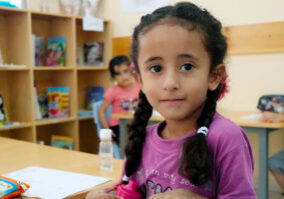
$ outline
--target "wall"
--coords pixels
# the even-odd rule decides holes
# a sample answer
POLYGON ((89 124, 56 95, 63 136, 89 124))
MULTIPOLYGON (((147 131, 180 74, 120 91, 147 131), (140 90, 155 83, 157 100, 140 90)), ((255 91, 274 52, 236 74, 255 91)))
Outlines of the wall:
MULTIPOLYGON (((229 86, 231 90, 219 105, 219 108, 235 110, 256 110, 257 101, 259 97, 264 94, 277 93, 284 94, 284 52, 277 54, 269 54, 247 55, 229 56, 226 61, 228 73, 230 78, 229 86)), ((220 0, 193 0, 191 1, 203 6, 219 19, 225 26, 261 23, 265 22, 284 21, 284 14, 283 10, 284 4, 284 0, 240 0, 236 1, 220 0)), ((121 0, 102 0, 99 9, 98 16, 113 21, 114 37, 128 36, 131 35, 133 28, 140 18, 145 13, 126 14, 121 12, 121 0)), ((272 133, 270 136, 270 155, 282 149, 284 145, 284 131, 280 133, 272 133)), ((248 134, 252 146, 256 164, 256 174, 258 171, 258 139, 256 135, 248 134)), ((179 2, 176 0, 170 0, 171 3, 179 2)), ((33 0, 35 3, 37 0, 33 0)))

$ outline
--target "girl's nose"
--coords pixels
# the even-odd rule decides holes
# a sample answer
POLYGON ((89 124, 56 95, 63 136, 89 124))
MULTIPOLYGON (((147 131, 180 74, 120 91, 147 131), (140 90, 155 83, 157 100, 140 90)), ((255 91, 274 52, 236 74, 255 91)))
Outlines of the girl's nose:
POLYGON ((179 77, 177 73, 178 72, 173 71, 169 71, 165 73, 165 76, 163 84, 163 89, 166 90, 170 90, 168 91, 175 90, 176 90, 180 88, 180 84, 179 77))

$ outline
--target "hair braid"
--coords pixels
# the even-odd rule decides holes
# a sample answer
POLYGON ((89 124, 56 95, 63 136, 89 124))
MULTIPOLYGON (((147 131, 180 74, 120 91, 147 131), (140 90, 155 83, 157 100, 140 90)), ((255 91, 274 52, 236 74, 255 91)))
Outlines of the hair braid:
POLYGON ((128 137, 128 142, 125 149, 125 152, 127 159, 125 167, 126 176, 130 177, 137 169, 140 163, 143 146, 145 140, 146 134, 146 127, 150 117, 151 117, 152 111, 152 107, 149 103, 145 95, 142 91, 140 91, 139 96, 139 102, 136 112, 135 110, 134 118, 130 125, 128 127, 129 136, 128 137))
MULTIPOLYGON (((199 186, 205 183, 208 179, 211 173, 212 165, 212 156, 207 144, 205 135, 198 132, 197 134, 186 139, 183 146, 183 152, 181 160, 181 164, 179 169, 179 173, 184 176, 190 180, 193 185, 199 186)), ((207 99, 204 106, 203 110, 200 116, 197 121, 198 128, 204 126, 209 127, 213 119, 214 115, 216 111, 216 106, 218 98, 222 89, 222 85, 220 84, 215 91, 208 91, 207 95, 207 99)))

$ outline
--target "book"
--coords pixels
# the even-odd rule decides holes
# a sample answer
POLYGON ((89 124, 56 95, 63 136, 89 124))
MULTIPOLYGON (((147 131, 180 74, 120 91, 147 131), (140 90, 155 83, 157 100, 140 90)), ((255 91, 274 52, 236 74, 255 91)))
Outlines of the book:
POLYGON ((49 87, 47 88, 48 102, 48 113, 49 117, 54 118, 70 117, 69 116, 69 87, 49 87))
POLYGON ((78 66, 84 66, 84 55, 83 48, 83 44, 77 44, 77 60, 76 61, 78 66))
POLYGON ((63 148, 71 150, 73 149, 73 138, 65 136, 62 136, 52 135, 51 140, 51 146, 53 146, 59 148, 63 148))
POLYGON ((36 85, 34 87, 35 103, 35 113, 36 119, 42 119, 42 115, 40 109, 40 105, 38 99, 38 97, 36 85))
POLYGON ((3 58, 1 50, 1 47, 0 49, 0 65, 4 64, 3 58))
POLYGON ((104 50, 104 43, 102 42, 93 42, 91 43, 84 43, 84 64, 88 66, 97 66, 102 67, 104 64, 103 60, 104 50))
POLYGON ((92 104, 95 102, 103 100, 104 90, 104 88, 100 86, 88 86, 87 89, 87 97, 86 95, 87 103, 87 107, 86 105, 87 110, 92 110, 92 104))
POLYGON ((66 38, 64 37, 51 37, 53 38, 48 38, 47 43, 47 50, 46 65, 49 66, 63 66, 65 65, 66 49, 66 38))
POLYGON ((39 107, 42 119, 43 118, 48 118, 48 101, 47 88, 50 83, 49 81, 38 81, 35 83, 36 87, 37 94, 37 98, 39 105, 39 107))
POLYGON ((4 100, 2 95, 0 93, 0 126, 4 124, 5 123, 7 119, 5 114, 4 105, 4 100))
POLYGON ((35 59, 34 64, 36 66, 44 66, 45 64, 45 50, 43 38, 35 35, 33 33, 32 37, 33 39, 34 55, 34 61, 35 59))

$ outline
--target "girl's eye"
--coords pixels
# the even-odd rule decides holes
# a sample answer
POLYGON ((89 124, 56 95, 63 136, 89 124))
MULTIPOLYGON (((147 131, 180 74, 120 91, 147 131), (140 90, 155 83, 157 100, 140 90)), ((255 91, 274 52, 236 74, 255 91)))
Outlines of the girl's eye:
POLYGON ((192 70, 194 66, 193 65, 189 63, 186 63, 181 66, 181 70, 188 71, 192 70))
POLYGON ((158 65, 153 65, 155 66, 151 66, 150 69, 151 72, 156 73, 160 72, 162 69, 162 67, 158 65))

